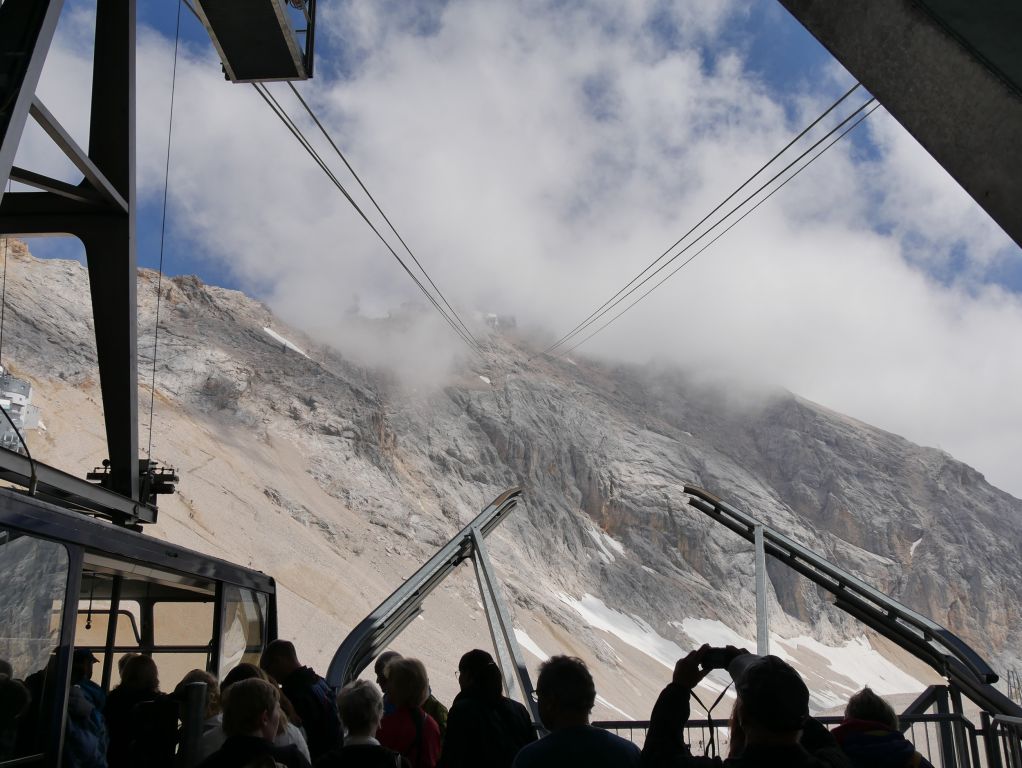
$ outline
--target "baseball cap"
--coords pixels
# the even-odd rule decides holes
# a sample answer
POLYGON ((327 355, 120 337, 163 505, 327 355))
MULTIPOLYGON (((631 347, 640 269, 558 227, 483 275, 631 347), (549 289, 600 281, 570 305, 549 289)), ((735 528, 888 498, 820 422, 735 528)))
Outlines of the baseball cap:
POLYGON ((93 654, 91 650, 83 648, 76 648, 73 653, 73 661, 77 663, 88 661, 99 663, 99 659, 93 654))
POLYGON ((741 654, 733 659, 728 669, 742 703, 743 710, 760 725, 775 731, 792 731, 801 729, 808 715, 809 691, 798 672, 784 661, 774 655, 762 656, 751 654, 741 654))

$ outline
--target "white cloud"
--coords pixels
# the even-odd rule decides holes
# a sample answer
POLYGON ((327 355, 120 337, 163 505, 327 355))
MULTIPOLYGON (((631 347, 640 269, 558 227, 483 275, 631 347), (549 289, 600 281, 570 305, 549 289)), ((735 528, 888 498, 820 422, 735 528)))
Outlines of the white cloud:
MULTIPOLYGON (((509 313, 558 335, 581 319, 718 202, 850 82, 836 67, 807 74, 787 106, 747 73, 741 51, 721 52, 710 65, 691 44, 708 45, 742 5, 687 2, 498 3, 453 0, 445 4, 353 2, 321 5, 322 40, 345 45, 345 67, 333 66, 320 47, 317 80, 298 86, 311 98, 337 140, 453 303, 460 308, 509 313), (681 26, 666 46, 662 34, 666 18, 681 26)), ((1019 251, 882 109, 867 124, 877 150, 864 158, 844 141, 647 301, 582 350, 639 361, 655 355, 774 383, 924 443, 939 445, 984 471, 993 482, 1022 495, 1013 460, 1022 450, 1022 406, 1016 392, 1021 373, 1022 303, 1019 296, 977 282, 992 263, 1019 258, 1019 251), (922 270, 946 263, 952 253, 968 266, 957 280, 937 282, 922 270)), ((323 340, 352 344, 349 310, 356 293, 363 313, 380 314, 417 295, 413 286, 249 87, 224 83, 211 47, 184 49, 177 89, 170 225, 210 259, 226 264, 241 284, 323 340)), ((150 197, 161 190, 171 42, 144 31, 139 42, 139 190, 150 197)), ((446 364, 461 343, 437 323, 406 345, 446 364)), ((64 92, 73 113, 81 85, 48 80, 47 89, 64 92)), ((298 113, 284 86, 270 88, 298 113)), ((65 42, 61 56, 78 53, 65 42)))

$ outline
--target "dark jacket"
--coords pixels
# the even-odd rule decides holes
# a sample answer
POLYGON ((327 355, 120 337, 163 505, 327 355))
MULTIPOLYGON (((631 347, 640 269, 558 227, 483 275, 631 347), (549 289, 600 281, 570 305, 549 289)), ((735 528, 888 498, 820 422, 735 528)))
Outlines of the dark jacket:
POLYGON ((933 768, 931 764, 917 752, 913 744, 900 732, 880 723, 856 720, 848 720, 833 730, 833 734, 838 743, 851 760, 855 768, 933 768))
POLYGON ((444 739, 438 768, 466 768, 477 766, 486 766, 492 768, 509 768, 519 750, 537 738, 528 710, 521 704, 503 696, 497 699, 461 692, 456 697, 449 712, 447 733, 444 739))
POLYGON ((358 744, 345 746, 331 751, 315 761, 315 768, 411 768, 409 761, 398 753, 385 747, 377 745, 358 744))
POLYGON ((309 763, 296 746, 278 747, 266 740, 256 736, 236 735, 228 738, 220 748, 200 764, 198 768, 245 768, 260 758, 269 758, 287 768, 311 768, 309 763))
POLYGON ((316 674, 311 668, 301 667, 286 678, 281 684, 284 695, 289 699, 301 721, 300 725, 304 728, 311 757, 313 761, 330 750, 341 746, 342 734, 340 721, 333 692, 325 680, 316 674))
POLYGON ((765 768, 845 768, 849 762, 836 750, 823 750, 818 754, 811 754, 800 744, 771 746, 756 744, 747 746, 740 757, 727 759, 693 756, 684 741, 684 728, 690 716, 690 690, 671 682, 661 693, 650 716, 650 725, 642 752, 643 768, 765 768))
POLYGON ((127 689, 119 685, 108 695, 104 711, 109 739, 107 758, 109 768, 132 768, 142 764, 156 768, 173 765, 177 725, 177 704, 168 696, 159 692, 127 689))

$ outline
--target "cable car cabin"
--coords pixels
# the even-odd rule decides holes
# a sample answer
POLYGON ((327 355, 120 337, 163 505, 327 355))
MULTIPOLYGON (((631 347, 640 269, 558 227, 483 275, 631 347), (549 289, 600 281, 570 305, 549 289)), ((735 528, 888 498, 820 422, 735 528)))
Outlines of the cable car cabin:
POLYGON ((304 80, 312 77, 315 18, 315 0, 197 0, 196 12, 220 55, 226 76, 233 82, 255 82, 279 80, 304 80))
POLYGON ((275 582, 266 575, 70 511, 6 488, 0 491, 0 666, 0 710, 0 765, 62 766, 61 751, 81 714, 82 676, 90 671, 85 650, 95 656, 90 679, 108 693, 119 681, 117 660, 130 653, 149 655, 158 667, 161 691, 170 692, 189 669, 205 669, 219 680, 240 661, 257 662, 266 643, 276 637, 275 582), (71 664, 76 650, 80 662, 71 664))

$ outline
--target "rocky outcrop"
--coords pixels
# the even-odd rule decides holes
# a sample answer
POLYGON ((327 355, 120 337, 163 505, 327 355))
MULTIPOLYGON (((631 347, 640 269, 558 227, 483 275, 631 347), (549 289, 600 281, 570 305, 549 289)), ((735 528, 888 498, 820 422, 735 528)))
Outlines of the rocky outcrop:
MULTIPOLYGON (((155 385, 160 399, 215 430, 222 424, 300 456, 300 465, 331 502, 353 513, 411 561, 421 561, 507 485, 525 488, 526 508, 505 524, 492 549, 518 610, 537 613, 591 641, 596 655, 611 656, 557 596, 591 594, 684 644, 677 628, 687 617, 716 618, 737 629, 752 623, 753 560, 748 545, 687 506, 683 484, 699 484, 793 536, 948 627, 1002 664, 1015 664, 1022 652, 1015 629, 1022 618, 1022 598, 1016 585, 1022 558, 1022 502, 988 485, 980 474, 936 449, 924 448, 784 392, 742 393, 701 383, 683 372, 656 366, 640 368, 537 358, 527 342, 497 329, 490 333, 486 364, 462 362, 443 387, 418 391, 384 371, 371 369, 281 323, 265 306, 239 293, 203 284, 195 278, 164 279, 155 385), (263 331, 270 326, 309 355, 288 349, 263 331)), ((22 251, 10 278, 5 354, 45 387, 47 380, 87 381, 96 374, 85 271, 73 262, 38 262, 22 251)), ((834 643, 855 632, 814 589, 779 567, 771 567, 776 625, 797 634, 806 624, 834 643)), ((328 540, 339 558, 354 557, 363 545, 326 513, 266 483, 257 498, 281 525, 299 525, 328 540)), ((140 272, 139 368, 151 365, 156 282, 152 273, 140 272)))

